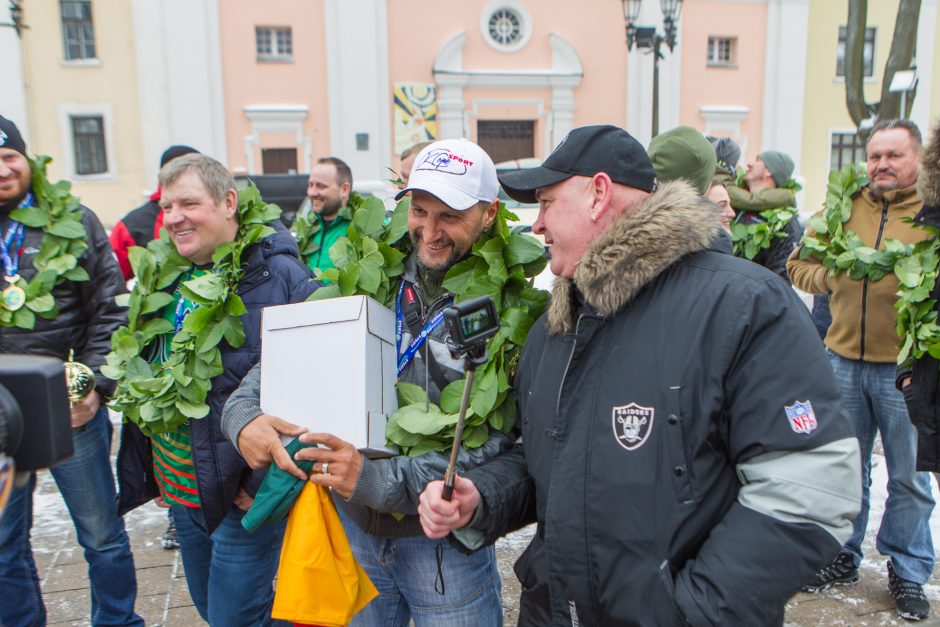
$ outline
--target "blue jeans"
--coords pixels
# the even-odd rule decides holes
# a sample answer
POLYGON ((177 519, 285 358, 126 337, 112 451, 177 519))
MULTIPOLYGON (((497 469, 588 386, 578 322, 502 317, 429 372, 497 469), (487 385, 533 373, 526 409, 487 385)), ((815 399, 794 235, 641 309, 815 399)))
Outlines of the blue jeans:
POLYGON ((367 535, 338 508, 345 530, 355 556, 380 594, 353 618, 349 627, 405 627, 412 618, 416 627, 502 627, 503 611, 500 592, 501 585, 493 545, 467 555, 453 548, 447 540, 431 540, 424 536, 395 539, 382 539, 367 535))
POLYGON ((274 596, 273 583, 279 563, 279 557, 286 521, 274 525, 266 524, 253 534, 243 529, 241 522, 244 512, 234 506, 211 535, 207 532, 201 510, 174 504, 171 509, 190 595, 201 617, 210 624, 228 627, 272 625, 291 625, 282 621, 274 621, 271 617, 274 596))
POLYGON ((934 506, 929 473, 916 471, 916 431, 909 419, 903 396, 895 387, 895 364, 848 360, 829 351, 831 364, 841 389, 844 407, 854 426, 861 450, 863 498, 861 511, 853 524, 853 534, 843 550, 850 555, 857 567, 862 558, 862 544, 868 523, 871 479, 871 457, 876 432, 880 432, 888 473, 888 496, 876 543, 878 552, 891 558, 898 576, 922 585, 930 579, 935 562, 929 521, 934 506))
MULTIPOLYGON (((91 624, 96 625, 144 625, 143 620, 134 611, 137 589, 134 563, 122 517, 118 516, 113 472, 110 461, 111 425, 106 408, 101 408, 91 421, 79 429, 73 430, 74 455, 51 469, 51 473, 58 486, 75 526, 77 539, 84 551, 91 591, 91 624)), ((45 625, 46 615, 30 542, 30 532, 32 524, 32 493, 36 483, 35 473, 30 473, 27 484, 15 489, 0 522, 0 600, 0 624, 9 627, 45 625)))

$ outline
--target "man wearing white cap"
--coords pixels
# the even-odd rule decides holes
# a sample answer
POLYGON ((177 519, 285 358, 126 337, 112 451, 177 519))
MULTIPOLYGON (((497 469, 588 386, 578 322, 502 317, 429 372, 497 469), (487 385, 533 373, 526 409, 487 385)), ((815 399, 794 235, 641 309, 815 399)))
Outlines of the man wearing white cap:
MULTIPOLYGON (((502 625, 500 583, 493 546, 470 555, 457 550, 446 540, 431 540, 424 536, 417 515, 418 496, 428 482, 442 477, 449 461, 442 453, 374 460, 364 458, 353 445, 328 434, 304 434, 300 440, 321 446, 300 450, 295 458, 316 461, 309 480, 328 487, 344 498, 334 498, 355 556, 381 594, 353 618, 351 626, 406 626, 412 619, 415 626, 502 625)), ((498 209, 498 181, 492 160, 477 144, 463 139, 437 141, 423 149, 415 159, 408 186, 397 195, 412 194, 407 226, 415 251, 406 259, 404 276, 398 294, 396 313, 402 321, 400 380, 424 387, 431 402, 438 403, 445 385, 463 377, 462 362, 452 357, 445 343, 447 333, 437 314, 452 304, 454 298, 442 287, 446 271, 469 254, 473 245, 495 220, 498 209)), ((277 434, 297 435, 304 430, 262 412, 259 404, 260 368, 254 368, 231 397, 223 413, 223 429, 252 467, 262 467, 272 462, 299 478, 306 478, 283 449, 277 434)), ((458 468, 474 467, 509 449, 513 443, 508 435, 495 431, 481 448, 460 451, 458 468)))

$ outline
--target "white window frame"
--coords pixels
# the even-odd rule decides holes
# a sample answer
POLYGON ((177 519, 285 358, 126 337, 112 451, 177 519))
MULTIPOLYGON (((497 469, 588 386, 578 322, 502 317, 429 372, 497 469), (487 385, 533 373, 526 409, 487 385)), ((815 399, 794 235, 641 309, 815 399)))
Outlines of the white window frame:
POLYGON ((495 0, 485 7, 481 14, 479 27, 484 41, 495 50, 506 53, 516 52, 527 45, 532 35, 532 16, 526 6, 518 0, 495 0), (494 40, 491 36, 489 28, 489 22, 494 13, 501 10, 507 10, 516 14, 520 22, 520 38, 514 43, 507 45, 502 44, 494 40))
POLYGON ((294 62, 293 47, 293 32, 291 26, 255 26, 255 49, 257 62, 294 62), (272 51, 270 54, 262 53, 258 50, 258 40, 259 34, 265 30, 270 37, 272 51), (290 52, 282 52, 279 47, 278 34, 281 32, 286 32, 290 39, 290 52))
MULTIPOLYGON (((99 65, 99 44, 95 27, 94 12, 92 0, 86 0, 93 17, 90 18, 92 46, 94 51, 94 56, 83 56, 72 58, 68 58, 68 47, 66 43, 66 23, 67 19, 62 12, 62 0, 58 0, 59 16, 59 24, 61 32, 61 42, 63 47, 61 60, 64 65, 99 65)), ((75 20, 68 18, 69 23, 75 20)))
POLYGON ((106 181, 117 180, 117 166, 118 156, 115 149, 113 125, 113 109, 111 103, 84 104, 69 104, 59 104, 58 110, 61 144, 62 148, 61 157, 65 178, 74 182, 95 181, 106 181), (72 117, 97 116, 102 118, 106 156, 108 170, 101 173, 82 175, 77 173, 77 165, 75 161, 75 145, 72 130, 72 117))
POLYGON ((707 40, 706 63, 706 67, 729 68, 737 68, 737 52, 738 42, 737 37, 733 36, 717 35, 709 35, 707 40), (722 42, 727 42, 729 57, 726 61, 718 57, 722 42))

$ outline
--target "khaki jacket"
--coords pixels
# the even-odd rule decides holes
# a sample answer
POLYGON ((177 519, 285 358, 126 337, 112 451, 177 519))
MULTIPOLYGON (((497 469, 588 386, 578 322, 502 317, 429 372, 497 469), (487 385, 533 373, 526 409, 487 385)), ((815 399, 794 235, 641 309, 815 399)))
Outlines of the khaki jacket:
MULTIPOLYGON (((899 346, 899 338, 895 330, 897 279, 892 272, 878 281, 849 279, 843 271, 833 276, 814 255, 800 260, 801 245, 793 251, 787 263, 787 271, 792 284, 799 289, 812 294, 830 293, 830 306, 832 322, 824 343, 834 352, 848 359, 891 364, 896 360, 899 346)), ((887 192, 884 199, 873 198, 867 186, 853 199, 852 214, 844 228, 854 232, 869 246, 883 250, 885 240, 891 238, 908 244, 929 238, 929 234, 901 221, 905 218, 913 218, 923 205, 914 187, 887 192)), ((807 229, 807 235, 814 235, 813 229, 807 229)))

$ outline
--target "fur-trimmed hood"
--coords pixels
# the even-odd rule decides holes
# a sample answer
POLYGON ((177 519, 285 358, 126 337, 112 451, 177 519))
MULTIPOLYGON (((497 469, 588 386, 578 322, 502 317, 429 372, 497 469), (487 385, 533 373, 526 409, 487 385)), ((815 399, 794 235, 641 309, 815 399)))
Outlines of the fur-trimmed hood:
POLYGON ((919 195, 927 206, 940 207, 940 118, 937 119, 931 130, 928 140, 921 157, 921 168, 917 185, 919 195))
POLYGON ((573 280, 561 277, 555 279, 548 316, 548 329, 553 335, 569 332, 573 323, 575 284, 586 302, 604 317, 612 316, 623 307, 648 283, 681 257, 708 248, 720 229, 719 211, 716 206, 697 194, 690 185, 681 179, 664 184, 633 212, 625 213, 607 230, 594 241, 579 263, 573 280))

